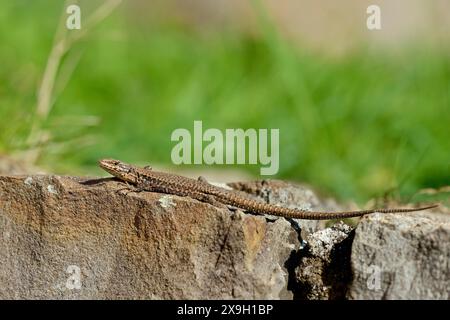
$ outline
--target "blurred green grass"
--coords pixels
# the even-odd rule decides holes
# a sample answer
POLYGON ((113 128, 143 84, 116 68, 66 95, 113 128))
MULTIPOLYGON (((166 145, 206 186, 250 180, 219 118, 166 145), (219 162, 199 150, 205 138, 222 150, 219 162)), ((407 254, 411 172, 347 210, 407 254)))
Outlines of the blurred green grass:
MULTIPOLYGON (((57 172, 76 172, 94 167, 99 157, 115 157, 131 162, 170 163, 170 133, 177 128, 192 128, 193 120, 203 120, 203 128, 280 128, 280 170, 277 178, 307 182, 339 198, 363 201, 388 193, 393 196, 408 200, 418 189, 450 185, 449 129, 450 119, 450 62, 448 49, 426 48, 416 43, 395 54, 363 47, 343 57, 332 57, 309 51, 280 38, 268 24, 263 24, 261 37, 229 32, 200 32, 175 22, 144 24, 119 11, 105 21, 85 40, 74 48, 82 57, 57 101, 45 125, 56 140, 71 147, 61 150, 49 144, 38 163, 57 172), (76 125, 76 116, 98 116, 100 123, 94 126, 76 125), (69 144, 73 137, 93 137, 93 145, 69 144)), ((27 147, 24 143, 32 122, 36 103, 36 91, 45 66, 62 6, 42 1, 0 1, 0 62, 0 152, 12 153, 27 147)), ((242 167, 257 176, 260 166, 242 167)))

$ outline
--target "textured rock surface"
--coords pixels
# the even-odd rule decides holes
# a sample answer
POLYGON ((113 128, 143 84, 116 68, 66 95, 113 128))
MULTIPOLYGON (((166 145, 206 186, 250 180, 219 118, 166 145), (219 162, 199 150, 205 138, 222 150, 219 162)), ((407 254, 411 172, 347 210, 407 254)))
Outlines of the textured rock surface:
POLYGON ((246 298, 250 299, 281 298, 291 298, 292 294, 287 289, 288 275, 284 265, 292 250, 299 245, 295 231, 285 219, 268 220, 264 217, 230 212, 187 198, 146 192, 125 194, 119 191, 124 185, 111 179, 87 180, 55 176, 18 176, 14 177, 0 177, 0 227, 2 239, 0 243, 0 298, 7 298, 246 298))
POLYGON ((341 222, 331 227, 321 230, 309 235, 306 239, 306 244, 303 249, 299 251, 299 263, 296 269, 296 275, 297 289, 295 292, 295 298, 302 299, 316 300, 335 299, 344 299, 345 297, 348 284, 351 279, 350 260, 351 245, 353 238, 353 228, 341 222))
MULTIPOLYGON (((110 299, 115 298, 146 299, 151 298, 170 299, 177 298, 196 299, 233 298, 256 299, 340 299, 345 297, 355 299, 430 298, 449 299, 449 213, 425 213, 405 215, 374 215, 363 218, 355 231, 342 223, 326 229, 322 223, 299 220, 306 246, 301 247, 295 228, 286 219, 233 212, 188 198, 147 192, 125 193, 123 184, 112 179, 83 179, 55 176, 0 176, 0 298, 110 299), (378 271, 381 277, 369 278, 378 271)), ((323 203, 308 188, 278 181, 230 184, 236 189, 248 192, 269 202, 307 209, 340 209, 331 202, 323 203)))
POLYGON ((352 258, 353 280, 349 290, 348 297, 354 299, 450 299, 450 215, 447 209, 441 208, 442 215, 437 209, 433 212, 419 213, 408 215, 390 215, 375 214, 364 218, 357 227, 351 254, 352 258))

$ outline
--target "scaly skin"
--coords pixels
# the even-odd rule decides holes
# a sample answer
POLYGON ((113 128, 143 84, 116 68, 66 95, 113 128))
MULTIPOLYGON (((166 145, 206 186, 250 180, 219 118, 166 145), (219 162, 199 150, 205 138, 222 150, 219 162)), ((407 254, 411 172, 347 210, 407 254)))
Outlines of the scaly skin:
POLYGON ((214 204, 220 203, 224 205, 229 205, 240 208, 253 213, 274 215, 288 218, 318 220, 338 219, 356 217, 377 212, 382 213, 399 213, 421 211, 437 207, 439 205, 434 205, 418 208, 408 208, 378 209, 354 211, 332 212, 321 212, 301 210, 282 207, 249 198, 237 192, 224 189, 210 184, 203 180, 196 180, 174 174, 154 171, 148 168, 142 168, 111 159, 99 160, 99 166, 103 169, 119 179, 133 185, 140 191, 158 192, 183 196, 188 196, 197 200, 214 204))

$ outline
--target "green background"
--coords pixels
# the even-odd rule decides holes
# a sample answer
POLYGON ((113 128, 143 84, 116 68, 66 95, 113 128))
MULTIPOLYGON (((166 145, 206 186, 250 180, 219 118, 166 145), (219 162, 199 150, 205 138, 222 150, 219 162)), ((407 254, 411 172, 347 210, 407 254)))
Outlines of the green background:
MULTIPOLYGON (((361 203, 386 194, 407 201, 424 200, 416 192, 422 188, 437 188, 450 185, 450 63, 448 46, 443 44, 441 48, 429 47, 420 42, 406 44, 394 54, 363 44, 345 55, 333 56, 318 52, 283 38, 260 7, 254 6, 259 16, 259 33, 251 35, 231 28, 203 33, 174 19, 136 19, 120 7, 96 27, 64 56, 56 81, 55 103, 48 117, 37 125, 50 135, 34 162, 50 171, 68 174, 101 173, 95 166, 99 158, 112 157, 135 163, 154 163, 170 165, 170 153, 173 146, 169 136, 175 128, 193 128, 193 120, 203 120, 203 128, 280 128, 280 171, 276 178, 306 182, 327 193, 342 199, 352 199, 361 203)), ((0 153, 25 155, 31 147, 27 141, 35 116, 36 96, 64 4, 56 1, 0 1, 0 153)), ((239 166, 259 179, 259 166, 239 166)), ((448 199, 448 194, 443 193, 440 198, 448 199)))

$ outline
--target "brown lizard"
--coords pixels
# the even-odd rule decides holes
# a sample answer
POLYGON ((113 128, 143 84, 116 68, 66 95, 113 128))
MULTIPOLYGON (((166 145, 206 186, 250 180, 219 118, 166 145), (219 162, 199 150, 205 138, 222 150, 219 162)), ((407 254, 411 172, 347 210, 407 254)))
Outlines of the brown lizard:
POLYGON ((397 213, 419 211, 436 207, 439 205, 433 205, 417 208, 374 209, 368 210, 336 212, 321 212, 311 211, 282 207, 256 200, 246 197, 235 191, 229 190, 212 185, 202 178, 196 180, 178 175, 154 171, 148 167, 142 168, 122 162, 118 160, 109 159, 99 160, 99 166, 117 178, 136 187, 136 191, 140 191, 159 192, 181 196, 188 196, 195 199, 215 205, 227 205, 237 207, 256 214, 266 214, 288 218, 318 220, 337 219, 355 217, 377 212, 382 213, 397 213))

